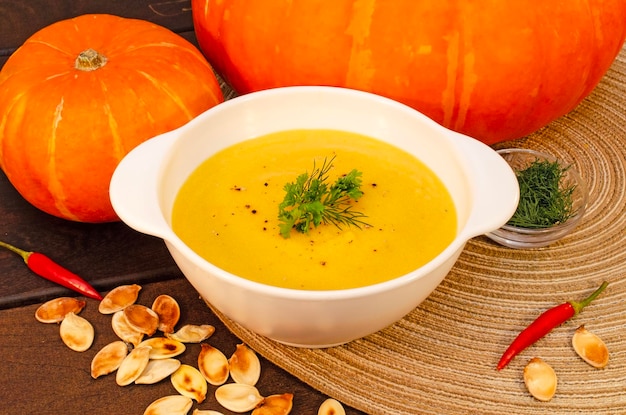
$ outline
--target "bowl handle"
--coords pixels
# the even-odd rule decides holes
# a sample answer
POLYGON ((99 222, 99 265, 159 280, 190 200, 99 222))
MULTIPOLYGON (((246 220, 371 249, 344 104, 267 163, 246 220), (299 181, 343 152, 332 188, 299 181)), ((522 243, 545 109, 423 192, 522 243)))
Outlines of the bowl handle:
POLYGON ((514 172, 507 162, 495 151, 487 145, 475 139, 455 133, 454 134, 463 136, 458 144, 471 170, 476 172, 476 181, 471 184, 475 187, 470 191, 476 197, 464 231, 467 239, 490 232, 503 226, 514 214, 519 202, 519 184, 514 172))
POLYGON ((169 228, 161 211, 157 188, 158 176, 162 166, 162 162, 165 155, 175 142, 175 134, 169 132, 150 139, 142 143, 129 152, 121 161, 113 173, 109 188, 109 194, 112 205, 116 213, 122 221, 132 228, 140 232, 158 237, 165 238, 169 228))

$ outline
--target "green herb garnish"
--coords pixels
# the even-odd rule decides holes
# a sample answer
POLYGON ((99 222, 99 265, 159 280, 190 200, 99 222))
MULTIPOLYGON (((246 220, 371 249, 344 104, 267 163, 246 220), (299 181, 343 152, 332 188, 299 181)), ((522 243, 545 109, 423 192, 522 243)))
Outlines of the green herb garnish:
POLYGON ((566 222, 574 213, 573 208, 572 194, 576 186, 575 184, 566 187, 562 187, 562 179, 570 166, 562 167, 558 161, 535 160, 526 168, 516 172, 520 188, 520 200, 517 210, 507 224, 514 226, 526 228, 545 228, 566 222))
POLYGON ((327 185, 328 173, 332 167, 334 157, 329 161, 325 158, 321 168, 317 168, 314 161, 312 174, 304 173, 298 176, 295 182, 285 184, 284 189, 286 193, 283 201, 279 206, 279 227, 281 235, 285 238, 289 238, 292 229, 307 234, 312 224, 315 228, 321 224, 333 224, 339 228, 343 225, 353 225, 359 227, 367 224, 361 220, 365 215, 352 209, 352 201, 360 198, 364 193, 360 190, 362 173, 354 169, 347 174, 340 177, 331 186, 327 185))

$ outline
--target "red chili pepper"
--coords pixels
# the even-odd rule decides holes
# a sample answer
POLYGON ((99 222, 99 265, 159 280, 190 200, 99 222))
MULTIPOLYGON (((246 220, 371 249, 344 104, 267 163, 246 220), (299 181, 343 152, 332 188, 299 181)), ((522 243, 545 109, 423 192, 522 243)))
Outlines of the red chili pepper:
POLYGON ((593 301, 607 286, 608 282, 604 281, 601 286, 588 297, 580 302, 571 301, 561 304, 550 309, 541 314, 538 318, 519 334, 504 353, 497 365, 497 370, 503 369, 515 356, 550 332, 553 328, 557 327, 579 313, 585 307, 593 301))
POLYGON ((22 257, 29 268, 35 273, 44 278, 96 300, 102 300, 101 294, 82 278, 61 266, 53 261, 48 257, 43 254, 36 252, 31 252, 23 250, 4 242, 0 241, 0 246, 16 253, 22 257))

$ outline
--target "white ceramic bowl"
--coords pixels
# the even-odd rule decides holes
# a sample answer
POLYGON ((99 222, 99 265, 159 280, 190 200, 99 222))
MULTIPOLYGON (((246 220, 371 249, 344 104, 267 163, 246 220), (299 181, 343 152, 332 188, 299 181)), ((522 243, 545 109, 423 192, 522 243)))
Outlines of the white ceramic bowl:
POLYGON ((514 214, 519 198, 519 189, 514 173, 504 159, 489 147, 476 140, 445 129, 411 108, 380 96, 342 88, 305 86, 273 89, 241 96, 214 107, 181 128, 149 140, 130 152, 118 166, 111 181, 110 194, 113 207, 121 219, 134 229, 163 239, 182 272, 203 298, 231 319, 254 332, 286 344, 305 347, 325 347, 342 344, 378 331, 398 321, 422 302, 440 283, 451 269, 469 239, 501 227, 514 214), (178 190, 191 172, 212 154, 235 143, 269 133, 290 129, 334 129, 360 133, 389 142, 413 154, 431 168, 444 183, 451 194, 457 210, 458 230, 456 238, 437 256, 427 264, 405 275, 386 282, 359 288, 328 291, 311 291, 279 288, 258 283, 230 274, 203 259, 182 242, 172 230, 170 224, 172 206, 178 190))

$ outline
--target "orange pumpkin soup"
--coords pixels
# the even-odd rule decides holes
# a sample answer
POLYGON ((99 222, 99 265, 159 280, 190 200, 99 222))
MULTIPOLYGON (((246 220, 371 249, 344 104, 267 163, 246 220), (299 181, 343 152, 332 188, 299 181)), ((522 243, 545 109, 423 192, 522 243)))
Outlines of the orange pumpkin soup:
POLYGON ((206 260, 235 275, 266 284, 294 289, 323 290, 354 288, 378 283, 406 274, 433 259, 455 238, 457 226, 456 211, 450 195, 442 183, 431 170, 413 156, 394 146, 366 136, 336 130, 289 130, 248 140, 230 147, 210 157, 193 172, 180 189, 173 207, 172 228, 185 243, 206 260), (311 172, 314 163, 319 166, 332 158, 332 167, 328 174, 330 183, 354 169, 362 173, 362 196, 353 203, 353 208, 364 214, 367 225, 338 227, 330 224, 313 227, 307 233, 291 232, 288 238, 282 237, 279 230, 278 207, 285 195, 284 184, 294 182, 299 174, 311 172))

